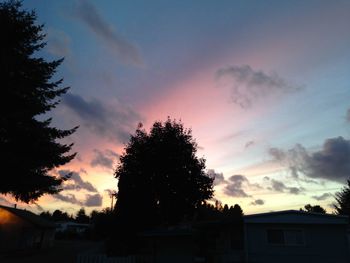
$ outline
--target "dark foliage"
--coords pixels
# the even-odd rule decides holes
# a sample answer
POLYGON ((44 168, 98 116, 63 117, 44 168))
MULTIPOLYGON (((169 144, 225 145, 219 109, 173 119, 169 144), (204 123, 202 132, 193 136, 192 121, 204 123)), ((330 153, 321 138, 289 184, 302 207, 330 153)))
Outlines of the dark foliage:
POLYGON ((113 228, 115 217, 115 213, 114 213, 108 208, 106 208, 99 212, 95 211, 94 210, 91 214, 91 222, 93 225, 93 231, 92 235, 94 239, 105 239, 109 237, 111 233, 111 228, 113 228))
POLYGON ((75 220, 78 223, 86 224, 90 222, 90 217, 86 215, 85 209, 83 208, 81 208, 77 213, 75 220))
POLYGON ((36 25, 36 15, 34 11, 30 12, 21 10, 21 2, 15 1, 0 3, 0 23, 2 38, 0 45, 0 81, 1 85, 0 108, 0 154, 2 173, 0 188, 0 193, 13 195, 16 199, 26 202, 36 200, 44 194, 53 194, 59 192, 62 179, 48 174, 51 169, 67 163, 73 159, 76 154, 68 154, 72 145, 58 143, 56 139, 61 139, 73 133, 76 128, 69 130, 61 130, 50 126, 52 119, 39 120, 60 102, 56 98, 67 92, 68 88, 59 88, 63 80, 50 81, 63 59, 46 62, 42 57, 36 56, 36 52, 40 51, 45 46, 43 30, 43 25, 36 25))
POLYGON ((200 206, 202 202, 211 198, 213 194, 213 180, 205 172, 205 159, 196 157, 197 145, 192 136, 191 131, 184 128, 181 122, 172 121, 168 118, 166 122, 155 122, 148 134, 140 125, 126 146, 125 152, 120 158, 120 163, 116 170, 115 175, 119 180, 118 187, 119 188, 116 209, 119 227, 123 231, 137 231, 158 225, 175 224, 194 215, 195 208, 200 206))
POLYGON ((72 216, 68 215, 68 213, 57 209, 52 213, 48 212, 50 211, 45 211, 41 213, 40 212, 40 216, 50 221, 59 222, 69 221, 73 221, 74 220, 72 216))
POLYGON ((141 216, 146 223, 151 223, 156 221, 164 223, 175 223, 192 214, 195 208, 204 201, 212 197, 213 191, 213 179, 206 175, 205 170, 205 160, 196 157, 197 145, 192 137, 191 130, 186 130, 181 123, 169 119, 165 122, 155 122, 149 134, 140 126, 126 147, 125 152, 120 158, 120 163, 115 173, 116 176, 119 180, 118 187, 119 189, 116 210, 117 214, 128 219, 137 218, 141 216))
POLYGON ((243 216, 243 211, 240 206, 236 204, 233 206, 228 207, 226 203, 223 208, 220 203, 218 201, 213 205, 208 203, 204 203, 197 208, 196 210, 195 221, 207 221, 228 220, 242 220, 243 216))
POLYGON ((350 180, 347 180, 347 185, 343 187, 343 188, 339 193, 338 191, 335 195, 336 204, 334 206, 335 209, 337 214, 340 215, 346 215, 350 216, 350 180))
POLYGON ((308 212, 317 213, 326 214, 326 210, 320 206, 318 205, 313 206, 309 204, 308 204, 304 206, 304 209, 300 209, 300 210, 308 212))
POLYGON ((55 221, 71 221, 73 220, 72 216, 69 216, 67 212, 63 212, 60 210, 55 210, 52 215, 52 220, 55 221))
POLYGON ((45 211, 41 213, 40 212, 40 217, 45 218, 43 219, 50 220, 51 222, 52 218, 52 214, 48 211, 45 212, 45 211))

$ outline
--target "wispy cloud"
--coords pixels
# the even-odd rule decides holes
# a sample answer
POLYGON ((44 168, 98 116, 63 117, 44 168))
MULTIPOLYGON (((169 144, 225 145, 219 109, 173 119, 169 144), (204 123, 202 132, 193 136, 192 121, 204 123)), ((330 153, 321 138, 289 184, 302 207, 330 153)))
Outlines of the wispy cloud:
POLYGON ((97 190, 90 182, 86 181, 83 180, 78 172, 76 172, 68 170, 61 170, 57 173, 62 177, 63 177, 69 174, 71 175, 69 179, 70 180, 65 181, 63 185, 63 190, 85 190, 91 192, 97 192, 97 190))
POLYGON ((252 140, 247 142, 246 141, 245 148, 246 149, 254 145, 255 143, 256 142, 252 140))
POLYGON ((77 199, 76 198, 73 194, 65 194, 65 195, 58 193, 60 194, 55 194, 53 197, 61 201, 73 204, 79 205, 83 205, 83 203, 77 199))
POLYGON ((7 205, 8 206, 12 206, 13 205, 9 200, 8 202, 7 198, 4 197, 6 196, 1 196, 0 194, 0 203, 3 204, 7 205))
MULTIPOLYGON (((82 179, 80 173, 74 171, 68 170, 59 170, 58 172, 59 176, 64 177, 70 175, 69 179, 65 181, 62 187, 63 191, 57 194, 53 195, 54 198, 61 201, 81 206, 93 207, 94 206, 102 206, 102 195, 99 194, 97 189, 89 182, 82 179), (72 190, 77 191, 84 190, 88 192, 83 200, 79 199, 71 192, 66 193, 65 191, 70 191, 72 190)), ((86 171, 82 169, 79 171, 82 173, 86 173, 86 171)))
POLYGON ((220 86, 231 88, 231 96, 232 102, 245 109, 253 107, 256 102, 262 99, 273 96, 295 92, 301 89, 301 87, 291 85, 285 80, 275 73, 268 74, 262 71, 257 71, 253 69, 248 65, 244 65, 240 66, 231 66, 219 69, 216 73, 216 78, 220 86))
POLYGON ((233 175, 228 179, 228 183, 224 189, 225 194, 226 194, 233 197, 252 197, 244 191, 243 186, 244 183, 248 183, 249 182, 247 178, 245 176, 241 175, 233 175))
POLYGON ((216 171, 213 169, 208 169, 207 171, 207 175, 212 178, 214 178, 214 186, 219 185, 226 183, 227 183, 223 175, 223 173, 214 172, 216 171))
POLYGON ((305 189, 302 187, 286 186, 282 181, 278 180, 268 177, 264 177, 265 181, 266 181, 270 183, 270 186, 266 188, 270 190, 272 190, 278 192, 288 193, 296 195, 301 194, 305 189))
POLYGON ((90 194, 86 195, 86 199, 84 203, 85 206, 92 207, 101 206, 102 204, 102 196, 100 194, 88 195, 90 194))
POLYGON ((87 0, 79 0, 74 11, 76 17, 80 19, 94 34, 110 48, 111 48, 116 55, 125 62, 130 63, 134 65, 143 65, 143 61, 141 57, 140 53, 137 47, 128 41, 116 31, 112 24, 108 23, 93 4, 87 0))
POLYGON ((261 199, 257 199, 253 201, 249 204, 251 205, 258 206, 260 206, 265 204, 265 201, 261 199))
POLYGON ((48 32, 48 36, 47 51, 53 55, 55 56, 62 57, 66 57, 70 55, 71 53, 70 45, 71 39, 65 32, 60 30, 49 28, 48 32))
POLYGON ((114 164, 119 156, 118 154, 111 150, 107 149, 102 152, 102 151, 95 149, 92 151, 94 152, 94 156, 90 163, 91 166, 94 167, 98 166, 103 167, 108 169, 112 169, 114 164))
POLYGON ((108 105, 97 99, 87 100, 78 95, 68 93, 63 98, 63 104, 67 106, 71 110, 83 121, 83 125, 99 136, 106 137, 109 139, 114 141, 125 142, 129 139, 130 132, 134 130, 138 122, 142 120, 141 116, 131 108, 117 101, 110 105, 108 105))
POLYGON ((64 195, 60 193, 58 194, 54 194, 56 195, 52 196, 58 200, 72 204, 80 206, 93 207, 98 207, 102 205, 102 201, 103 197, 99 194, 92 194, 94 195, 87 194, 85 195, 85 199, 83 200, 79 200, 72 194, 66 194, 64 195))
POLYGON ((275 161, 281 161, 279 162, 286 160, 286 153, 281 149, 273 147, 274 148, 269 148, 268 151, 269 155, 273 157, 275 161))
POLYGON ((327 199, 331 197, 333 197, 333 195, 329 193, 324 193, 321 195, 316 196, 318 195, 316 195, 312 196, 312 198, 318 201, 322 201, 327 199))

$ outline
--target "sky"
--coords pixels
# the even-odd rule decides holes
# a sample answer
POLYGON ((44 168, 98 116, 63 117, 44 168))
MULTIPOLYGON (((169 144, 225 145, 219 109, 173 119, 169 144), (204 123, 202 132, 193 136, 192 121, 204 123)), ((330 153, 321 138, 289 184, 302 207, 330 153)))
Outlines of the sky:
MULTIPOLYGON (((35 9, 39 22, 45 25, 47 46, 38 54, 49 60, 65 57, 64 61, 58 70, 55 79, 64 78, 64 85, 71 87, 68 93, 62 97, 60 105, 51 113, 53 125, 65 130, 80 125, 79 130, 63 142, 74 142, 73 151, 79 153, 73 161, 52 171, 54 175, 61 176, 71 172, 73 176, 63 186, 63 191, 53 196, 44 196, 33 204, 18 203, 18 207, 29 209, 37 212, 60 209, 74 214, 81 206, 90 211, 111 206, 110 191, 117 190, 117 180, 112 176, 124 147, 140 121, 148 131, 154 122, 171 118, 182 121, 185 127, 192 129, 192 134, 199 146, 197 156, 206 158, 207 173, 214 178, 215 199, 229 205, 239 204, 246 214, 300 208, 307 204, 320 205, 331 212, 335 193, 343 187, 350 174, 350 1, 254 1, 156 0, 94 1, 90 0, 62 1, 29 0, 22 3, 27 10, 35 9)), ((0 204, 10 205, 16 202, 9 196, 0 196, 0 204)))

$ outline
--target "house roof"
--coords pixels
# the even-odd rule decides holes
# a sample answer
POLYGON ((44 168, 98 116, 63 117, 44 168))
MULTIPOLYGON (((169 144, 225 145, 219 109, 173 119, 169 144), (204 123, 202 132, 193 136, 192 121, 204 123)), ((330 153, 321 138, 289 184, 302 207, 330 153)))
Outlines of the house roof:
POLYGON ((0 208, 4 209, 21 218, 31 223, 36 226, 43 228, 55 228, 55 224, 29 211, 6 206, 0 205, 0 208))
POLYGON ((264 213, 248 215, 244 216, 244 223, 280 223, 301 224, 348 224, 349 220, 348 216, 343 216, 328 214, 314 213, 297 210, 286 210, 282 211, 264 213))

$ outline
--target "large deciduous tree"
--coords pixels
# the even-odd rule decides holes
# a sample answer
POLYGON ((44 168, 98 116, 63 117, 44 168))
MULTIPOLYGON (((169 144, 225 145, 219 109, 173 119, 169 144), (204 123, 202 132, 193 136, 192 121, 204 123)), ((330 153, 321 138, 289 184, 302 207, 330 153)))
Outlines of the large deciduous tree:
POLYGON ((120 162, 114 175, 119 179, 118 187, 119 189, 116 207, 117 216, 124 222, 133 223, 138 226, 151 226, 157 223, 172 224, 192 215, 194 211, 202 202, 211 198, 213 194, 213 179, 205 173, 205 159, 196 157, 197 145, 192 136, 191 130, 185 129, 182 123, 168 118, 165 122, 155 122, 148 134, 140 125, 125 148, 125 152, 120 158, 120 162))
POLYGON ((43 25, 36 25, 36 15, 34 11, 29 12, 21 9, 21 2, 17 1, 0 2, 0 25, 2 38, 0 42, 0 81, 1 85, 0 108, 0 150, 1 174, 0 193, 13 195, 17 199, 25 202, 34 201, 44 194, 51 194, 59 192, 62 179, 49 174, 51 169, 67 163, 74 158, 75 154, 68 154, 73 144, 62 144, 57 141, 73 133, 76 128, 68 130, 61 130, 51 126, 51 119, 43 117, 58 104, 58 97, 68 91, 67 87, 61 88, 62 79, 55 81, 51 80, 62 60, 47 61, 36 53, 45 47, 43 25))

